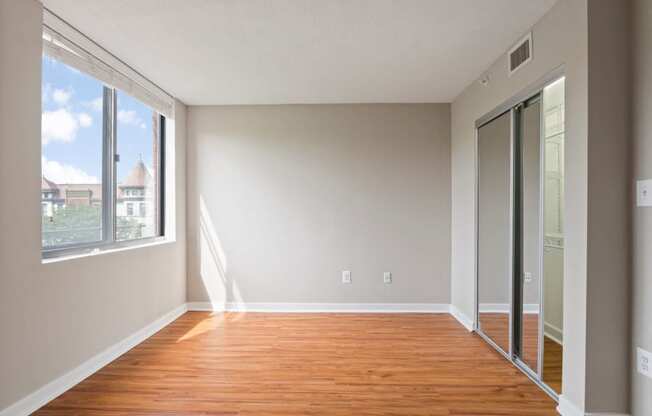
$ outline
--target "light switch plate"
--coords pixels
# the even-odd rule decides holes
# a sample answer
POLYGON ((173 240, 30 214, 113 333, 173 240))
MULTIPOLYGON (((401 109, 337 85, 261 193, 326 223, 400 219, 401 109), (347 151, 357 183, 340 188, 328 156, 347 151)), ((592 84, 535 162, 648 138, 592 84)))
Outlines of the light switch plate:
POLYGON ((637 207, 648 207, 652 206, 652 179, 648 179, 646 180, 641 180, 637 181, 636 191, 637 195, 637 207))
POLYGON ((351 271, 343 271, 342 274, 342 283, 346 283, 348 284, 352 283, 351 275, 351 271))
POLYGON ((391 272, 384 272, 383 277, 384 283, 387 284, 391 284, 392 282, 392 276, 391 272))
POLYGON ((637 348, 637 368, 638 372, 648 377, 652 378, 652 353, 649 352, 641 348, 637 348))

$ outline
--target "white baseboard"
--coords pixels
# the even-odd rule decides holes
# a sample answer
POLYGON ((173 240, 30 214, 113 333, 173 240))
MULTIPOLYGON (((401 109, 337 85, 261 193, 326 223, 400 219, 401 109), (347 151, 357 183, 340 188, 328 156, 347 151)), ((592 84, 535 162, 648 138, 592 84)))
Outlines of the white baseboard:
POLYGON ((450 307, 449 313, 461 324, 469 331, 474 331, 474 325, 473 320, 466 315, 460 310, 455 306, 451 304, 450 307))
POLYGON ((559 404, 557 408, 557 412, 562 416, 631 416, 623 413, 593 412, 585 413, 567 399, 564 395, 559 395, 559 404))
POLYGON ((449 313, 456 319, 469 331, 473 331, 473 321, 454 306, 449 304, 417 304, 413 303, 403 304, 395 304, 365 303, 361 304, 345 303, 244 303, 232 302, 222 303, 200 302, 188 302, 188 311, 237 312, 297 313, 449 313))
POLYGON ((215 304, 208 302, 188 302, 188 311, 212 311, 219 312, 223 311, 236 312, 257 312, 280 313, 449 313, 449 304, 411 303, 283 303, 231 302, 215 304))
POLYGON ((557 327, 553 325, 546 322, 544 322, 544 335, 557 343, 561 345, 563 345, 563 331, 557 327))
POLYGON ((585 416, 584 412, 577 407, 567 399, 564 395, 560 395, 558 403, 557 412, 562 416, 585 416))
POLYGON ((27 416, 46 404, 128 351, 154 334, 175 320, 187 311, 187 306, 184 304, 167 313, 150 324, 91 358, 65 374, 52 381, 15 403, 0 411, 0 416, 27 416))
POLYGON ((186 305, 188 311, 206 311, 210 312, 215 311, 215 312, 220 311, 225 311, 225 304, 213 304, 210 302, 187 302, 186 305))

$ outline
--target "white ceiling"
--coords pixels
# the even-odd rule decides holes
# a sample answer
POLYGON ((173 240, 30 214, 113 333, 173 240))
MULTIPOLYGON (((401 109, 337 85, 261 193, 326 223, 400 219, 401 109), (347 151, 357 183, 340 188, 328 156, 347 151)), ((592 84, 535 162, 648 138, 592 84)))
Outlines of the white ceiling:
POLYGON ((182 101, 190 105, 235 104, 389 102, 450 102, 549 9, 557 0, 106 0, 43 0, 45 6, 182 101))

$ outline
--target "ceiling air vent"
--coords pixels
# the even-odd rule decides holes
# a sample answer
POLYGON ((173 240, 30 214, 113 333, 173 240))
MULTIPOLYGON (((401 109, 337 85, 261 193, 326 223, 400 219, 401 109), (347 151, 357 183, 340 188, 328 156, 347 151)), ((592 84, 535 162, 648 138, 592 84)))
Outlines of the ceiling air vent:
POLYGON ((508 55, 508 71, 510 76, 514 73, 519 69, 526 65, 532 58, 532 37, 530 32, 524 38, 519 41, 516 45, 509 50, 508 55))

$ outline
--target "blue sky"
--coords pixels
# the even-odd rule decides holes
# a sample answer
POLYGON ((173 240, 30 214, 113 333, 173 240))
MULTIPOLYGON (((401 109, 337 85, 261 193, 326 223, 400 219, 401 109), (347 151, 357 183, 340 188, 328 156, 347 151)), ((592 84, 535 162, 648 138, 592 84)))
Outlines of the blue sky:
MULTIPOLYGON (((102 102, 103 84, 91 77, 64 64, 44 55, 42 61, 42 158, 43 174, 49 179, 57 183, 101 183, 102 123, 102 102)), ((145 164, 151 169, 152 163, 152 110, 127 94, 119 91, 118 100, 117 146, 120 157, 117 172, 119 182, 125 177, 136 163, 141 155, 145 164)))

